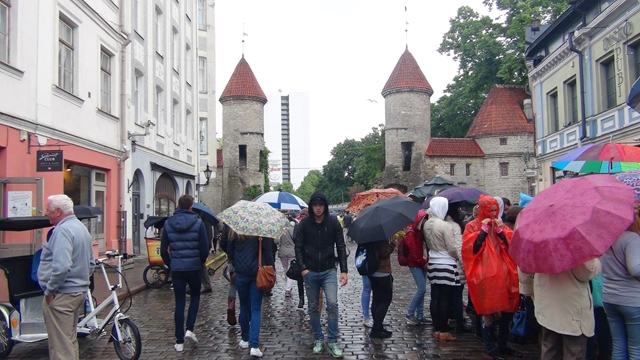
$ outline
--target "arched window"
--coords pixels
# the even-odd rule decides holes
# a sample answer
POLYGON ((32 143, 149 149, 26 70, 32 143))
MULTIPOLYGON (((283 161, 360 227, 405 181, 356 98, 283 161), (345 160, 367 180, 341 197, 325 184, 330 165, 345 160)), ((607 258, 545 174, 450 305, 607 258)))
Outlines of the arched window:
POLYGON ((189 195, 193 195, 193 191, 191 181, 187 181, 186 185, 185 194, 189 195))
POLYGON ((176 204, 176 190, 173 178, 164 172, 158 179, 156 183, 155 196, 155 216, 171 216, 175 210, 176 204))

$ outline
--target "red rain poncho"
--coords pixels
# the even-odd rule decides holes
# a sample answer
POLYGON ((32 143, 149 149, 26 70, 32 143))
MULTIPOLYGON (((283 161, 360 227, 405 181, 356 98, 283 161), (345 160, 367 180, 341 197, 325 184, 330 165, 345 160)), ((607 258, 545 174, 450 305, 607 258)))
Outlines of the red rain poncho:
MULTIPOLYGON (((463 263, 468 285, 468 290, 477 314, 487 315, 499 312, 516 312, 519 307, 519 284, 516 264, 508 254, 508 248, 495 232, 494 227, 490 225, 487 237, 477 254, 473 254, 473 246, 480 233, 483 219, 491 218, 491 208, 494 204, 499 207, 497 200, 493 197, 480 195, 478 217, 466 225, 463 237, 462 252, 463 263)), ((505 225, 502 225, 502 230, 509 244, 514 232, 505 225)))

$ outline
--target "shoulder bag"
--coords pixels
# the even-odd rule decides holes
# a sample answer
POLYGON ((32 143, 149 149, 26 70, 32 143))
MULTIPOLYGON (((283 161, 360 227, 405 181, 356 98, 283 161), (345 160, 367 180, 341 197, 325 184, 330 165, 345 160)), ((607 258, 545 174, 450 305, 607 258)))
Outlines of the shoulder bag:
POLYGON ((275 285, 276 281, 276 277, 275 268, 269 265, 265 266, 262 266, 262 237, 259 237, 259 243, 258 266, 258 271, 256 277, 256 287, 260 290, 267 290, 272 289, 275 285))

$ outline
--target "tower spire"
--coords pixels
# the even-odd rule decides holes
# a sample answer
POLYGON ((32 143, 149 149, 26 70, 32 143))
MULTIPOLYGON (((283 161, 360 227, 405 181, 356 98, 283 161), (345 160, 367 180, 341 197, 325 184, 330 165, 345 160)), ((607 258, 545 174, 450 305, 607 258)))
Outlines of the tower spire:
POLYGON ((249 36, 248 35, 244 30, 244 25, 245 25, 243 22, 243 27, 242 44, 242 56, 244 59, 244 50, 245 36, 249 36))
POLYGON ((407 18, 407 6, 405 6, 405 36, 406 48, 408 51, 408 26, 409 24, 407 18))

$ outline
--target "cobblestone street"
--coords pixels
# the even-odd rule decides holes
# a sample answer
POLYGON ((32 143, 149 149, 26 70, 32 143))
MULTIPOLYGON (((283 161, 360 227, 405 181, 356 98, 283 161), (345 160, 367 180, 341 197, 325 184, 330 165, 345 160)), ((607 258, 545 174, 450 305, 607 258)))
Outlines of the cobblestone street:
MULTIPOLYGON (((361 278, 353 266, 353 256, 356 245, 351 243, 350 269, 348 285, 339 289, 340 333, 345 359, 488 359, 483 344, 478 341, 473 333, 458 336, 458 342, 445 343, 436 341, 432 338, 432 326, 409 326, 403 317, 414 293, 415 285, 407 268, 398 266, 394 257, 394 297, 387 318, 392 324, 386 328, 394 332, 390 339, 371 341, 368 336, 368 328, 364 327, 360 304, 361 278)), ((197 345, 186 343, 184 353, 176 353, 173 348, 174 338, 173 314, 174 300, 169 284, 158 290, 150 289, 141 292, 133 297, 133 305, 128 314, 138 327, 142 337, 142 359, 251 359, 249 351, 238 348, 240 337, 240 325, 229 326, 226 321, 226 313, 228 284, 218 271, 212 279, 214 292, 202 296, 195 331, 199 340, 197 345)), ((311 350, 313 342, 307 313, 297 309, 297 294, 285 298, 283 277, 279 276, 273 296, 264 298, 262 324, 260 338, 264 358, 311 359, 332 359, 326 351, 321 355, 313 355, 311 350)), ((118 359, 106 335, 96 340, 79 339, 81 359, 118 359)), ((47 359, 47 341, 33 344, 18 343, 8 359, 47 359)), ((535 345, 522 346, 509 344, 525 354, 525 359, 539 359, 539 347, 535 345)), ((326 312, 323 316, 323 325, 326 335, 326 312)), ((277 267, 278 273, 283 274, 278 260, 277 267)))

